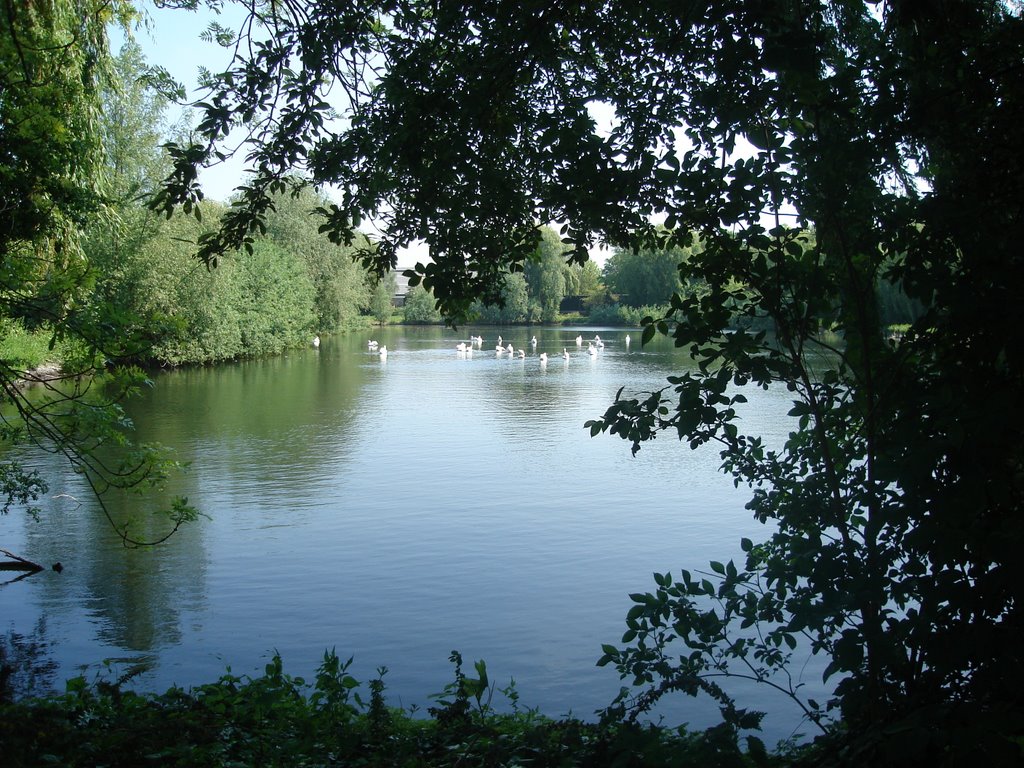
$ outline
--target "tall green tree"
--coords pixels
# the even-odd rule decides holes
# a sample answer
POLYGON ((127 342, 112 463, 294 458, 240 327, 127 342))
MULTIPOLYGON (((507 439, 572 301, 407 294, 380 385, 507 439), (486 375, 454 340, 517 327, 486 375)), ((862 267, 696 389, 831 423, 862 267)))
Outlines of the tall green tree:
POLYGON ((473 314, 479 321, 491 324, 508 325, 525 323, 531 319, 531 311, 529 290, 525 276, 521 272, 505 274, 502 289, 494 302, 486 304, 480 301, 476 302, 473 306, 473 314))
POLYGON ((604 281, 610 291, 621 296, 621 301, 629 306, 663 305, 668 303, 673 294, 680 292, 679 265, 687 256, 686 250, 678 247, 666 248, 652 248, 637 250, 626 248, 616 248, 604 265, 603 275, 604 281))
POLYGON ((231 265, 224 264, 231 270, 231 284, 228 298, 238 322, 243 348, 247 356, 258 356, 278 353, 289 347, 299 346, 312 338, 315 319, 313 287, 303 264, 295 257, 268 240, 259 240, 251 252, 247 249, 236 254, 231 265))
MULTIPOLYGON (((97 118, 104 158, 104 199, 100 212, 82 228, 82 247, 95 275, 90 304, 113 306, 156 341, 163 324, 160 305, 153 300, 166 275, 157 280, 150 279, 151 274, 162 267, 148 246, 164 229, 162 219, 145 205, 171 167, 161 146, 164 137, 166 100, 144 83, 145 63, 139 46, 130 40, 110 62, 111 77, 100 93, 102 109, 97 118)), ((151 358, 151 349, 139 348, 136 358, 151 358)))
MULTIPOLYGON (((111 302, 90 300, 97 271, 82 249, 82 232, 110 202, 102 120, 104 88, 114 82, 106 37, 108 24, 127 26, 135 14, 131 4, 118 0, 66 0, 50 3, 5 3, 0 10, 0 316, 50 334, 54 344, 63 342, 63 382, 47 382, 42 397, 29 397, 17 381, 33 375, 10 361, 0 361, 0 376, 6 408, 0 436, 63 455, 93 489, 102 505, 104 492, 161 480, 167 468, 166 459, 150 447, 129 445, 119 401, 144 383, 141 373, 123 365, 150 343, 133 317, 111 302), (108 386, 89 386, 101 373, 108 386)), ((5 459, 0 468, 6 499, 2 509, 5 513, 13 502, 30 502, 48 487, 46 480, 5 459)), ((195 514, 182 499, 174 499, 170 511, 169 533, 195 514)), ((125 543, 141 543, 127 526, 117 528, 125 543)))
POLYGON ((318 229, 322 221, 315 211, 328 203, 327 199, 310 189, 300 187, 292 194, 279 194, 274 197, 274 209, 268 214, 266 236, 277 246, 299 258, 304 264, 315 291, 316 329, 322 333, 334 333, 352 323, 369 303, 370 290, 365 272, 355 258, 358 248, 368 246, 364 238, 359 237, 349 246, 332 243, 321 236, 318 229))
POLYGON ((404 322, 414 324, 425 324, 440 323, 442 318, 436 306, 436 301, 431 293, 421 285, 417 285, 410 288, 406 296, 403 311, 404 322))
POLYGON ((524 272, 531 298, 540 306, 540 322, 553 323, 558 320, 561 302, 566 292, 566 249, 557 233, 549 227, 542 227, 540 241, 535 252, 526 262, 524 272))
POLYGON ((170 167, 162 146, 167 129, 163 117, 167 101, 149 84, 148 69, 138 46, 129 41, 111 62, 112 82, 102 91, 103 109, 100 117, 105 163, 105 204, 100 215, 85 229, 83 248, 96 274, 93 303, 114 306, 152 340, 151 347, 139 349, 136 358, 174 364, 201 363, 274 353, 290 345, 305 344, 316 330, 329 333, 358 315, 366 293, 364 274, 351 257, 351 250, 331 244, 317 233, 319 221, 313 210, 325 201, 309 190, 275 196, 265 232, 256 240, 252 254, 245 250, 225 257, 220 270, 206 270, 193 256, 196 241, 215 229, 223 207, 205 200, 196 208, 201 216, 162 218, 145 205, 170 167))
MULTIPOLYGON (((199 144, 176 150, 176 172, 158 205, 188 205, 195 199, 194 164, 208 162, 236 123, 251 125, 254 177, 202 254, 210 260, 257 229, 268 193, 298 165, 316 183, 339 185, 342 200, 328 209, 327 236, 348 241, 360 219, 376 216, 384 234, 368 261, 381 272, 394 266, 397 248, 424 239, 435 261, 415 270, 451 314, 460 315, 477 296, 492 301, 538 246, 537 221, 562 221, 575 258, 584 261, 593 237, 630 249, 687 247, 696 233, 704 248, 679 265, 682 281, 700 281, 705 291, 670 297, 670 311, 644 334, 670 333, 699 363, 653 396, 620 399, 592 426, 640 443, 667 429, 692 446, 719 445, 725 470, 752 489, 751 511, 771 526, 763 543, 746 543, 746 564, 711 564, 712 578, 658 576, 658 588, 631 609, 623 648, 608 646, 604 659, 644 689, 631 704, 634 715, 671 690, 722 694, 711 679, 726 673, 776 681, 798 639, 829 658, 830 702, 810 702, 777 681, 841 747, 833 754, 866 764, 955 761, 972 749, 990 762, 1019 758, 1024 674, 1020 648, 1024 600, 1015 562, 1024 536, 1024 416, 1018 407, 1024 366, 1020 355, 1024 170, 1017 135, 1024 116, 1024 26, 1018 5, 1000 0, 689 2, 399 2, 275 4, 250 19, 274 31, 214 80, 199 144), (770 449, 736 422, 743 386, 785 386, 793 395, 794 432, 784 446, 770 449), (875 295, 879 277, 901 287, 923 310, 898 346, 886 340, 875 295), (343 123, 329 124, 326 82, 349 93, 343 123), (772 322, 776 334, 723 330, 736 317, 772 322), (826 323, 842 341, 831 346, 817 334, 826 323), (595 114, 612 116, 599 130, 595 114)), ((723 701, 733 727, 754 722, 723 701)))
POLYGON ((397 285, 396 278, 393 272, 388 272, 377 280, 372 290, 369 306, 370 314, 379 325, 384 325, 389 322, 394 311, 394 298, 397 285))
POLYGON ((567 295, 583 296, 585 307, 604 297, 606 288, 603 282, 602 269, 593 261, 587 261, 581 264, 576 263, 566 264, 566 287, 567 295))
POLYGON ((159 235, 149 241, 142 254, 149 267, 141 276, 140 293, 147 297, 147 311, 165 316, 171 330, 156 340, 151 353, 155 359, 169 364, 207 363, 238 358, 246 355, 235 297, 235 260, 224 259, 224 268, 209 270, 195 259, 193 243, 217 225, 224 208, 218 203, 204 201, 200 204, 201 218, 179 213, 162 223, 159 235))

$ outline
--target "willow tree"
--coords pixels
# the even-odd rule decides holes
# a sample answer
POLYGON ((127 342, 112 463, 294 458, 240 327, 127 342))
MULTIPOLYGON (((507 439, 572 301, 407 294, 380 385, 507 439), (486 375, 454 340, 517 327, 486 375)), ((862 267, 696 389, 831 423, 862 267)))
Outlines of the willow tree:
POLYGON ((537 248, 524 264, 524 275, 526 279, 531 299, 538 307, 539 321, 546 323, 553 323, 558 321, 561 303, 566 293, 566 279, 567 267, 564 252, 567 250, 554 230, 549 227, 543 227, 537 248))
POLYGON ((1019 755, 1012 739, 1021 736, 1023 585, 1015 566, 1024 531, 1022 520, 1021 304, 1024 177, 1018 135, 1023 116, 1024 26, 1016 3, 982 0, 864 2, 857 0, 608 0, 440 3, 417 0, 293 2, 262 5, 239 31, 238 54, 229 71, 212 76, 198 143, 174 148, 176 169, 159 204, 166 208, 196 204, 195 166, 216 162, 229 131, 244 124, 253 175, 220 232, 203 242, 207 260, 250 239, 273 194, 293 170, 341 192, 322 212, 325 236, 347 242, 360 222, 372 217, 383 234, 365 261, 381 273, 394 266, 396 250, 418 239, 428 244, 432 261, 413 270, 455 319, 478 297, 495 300, 507 272, 518 272, 537 244, 537 223, 558 222, 571 260, 584 261, 594 240, 631 248, 704 246, 679 268, 680 284, 698 280, 707 290, 672 299, 667 317, 652 319, 644 338, 664 332, 693 354, 699 369, 671 379, 663 391, 618 400, 591 429, 612 431, 638 446, 664 429, 691 445, 719 444, 725 471, 752 488, 751 512, 775 531, 761 543, 747 542, 744 565, 712 563, 709 578, 660 574, 656 591, 638 596, 621 649, 608 644, 604 659, 645 690, 618 703, 636 714, 669 690, 710 691, 734 721, 741 720, 710 677, 737 673, 780 686, 827 732, 841 734, 855 760, 954 760, 969 745, 992 760, 1019 755), (743 387, 780 386, 793 392, 793 431, 784 446, 770 450, 736 420, 743 387), (832 701, 810 702, 773 676, 800 641, 828 657, 832 701), (887 339, 874 300, 880 280, 897 286, 923 310, 899 344, 887 339), (745 328, 773 327, 773 335, 726 328, 737 317, 745 328))
MULTIPOLYGON (((0 360, 3 407, 0 437, 6 442, 27 442, 64 457, 100 498, 110 488, 128 488, 160 479, 167 467, 166 460, 151 448, 127 445, 126 420, 118 402, 143 382, 139 372, 118 365, 148 343, 144 330, 112 302, 90 301, 96 272, 82 248, 82 231, 97 215, 111 210, 101 115, 104 88, 113 85, 106 31, 111 23, 127 27, 135 12, 130 4, 118 0, 65 0, 43 3, 4 3, 0 9, 0 319, 5 331, 15 324, 50 334, 52 346, 63 343, 63 369, 59 379, 43 381, 43 391, 29 394, 20 382, 37 377, 18 360, 0 360), (122 445, 123 451, 107 452, 109 445, 122 445)), ((6 457, 0 464, 4 513, 14 504, 32 505, 47 488, 47 479, 6 457)), ((177 500, 170 511, 172 531, 194 513, 183 500, 177 500)), ((140 543, 124 522, 116 522, 125 543, 140 543)))

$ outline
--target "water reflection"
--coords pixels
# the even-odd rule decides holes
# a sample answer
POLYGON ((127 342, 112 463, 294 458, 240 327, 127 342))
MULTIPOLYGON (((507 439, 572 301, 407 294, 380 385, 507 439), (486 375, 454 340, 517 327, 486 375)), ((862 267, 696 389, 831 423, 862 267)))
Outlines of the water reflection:
MULTIPOLYGON (((125 549, 86 487, 68 482, 46 503, 40 523, 26 523, 24 548, 49 562, 62 562, 62 573, 43 573, 31 586, 42 606, 57 610, 57 621, 91 626, 100 645, 135 652, 148 652, 181 642, 180 615, 202 601, 205 557, 201 532, 190 527, 175 537, 175 547, 125 549)), ((132 494, 112 493, 104 497, 113 519, 120 523, 133 518, 133 534, 142 538, 159 538, 169 525, 165 519, 141 514, 137 508, 141 500, 132 494)), ((148 505, 168 505, 169 499, 152 495, 143 501, 148 505)), ((53 464, 50 477, 59 477, 59 466, 53 464)))
MULTIPOLYGON (((571 709, 584 716, 609 702, 621 683, 612 670, 594 668, 602 644, 620 638, 631 592, 650 590, 650 574, 739 556, 739 538, 763 535, 743 506, 748 496, 717 471, 720 460, 714 449, 691 452, 668 436, 652 441, 634 458, 618 438, 590 438, 583 422, 602 415, 622 385, 628 393, 658 388, 690 362, 664 338, 646 347, 624 344, 624 330, 599 329, 606 346, 593 359, 574 342, 579 329, 385 329, 333 339, 277 359, 162 373, 153 392, 129 407, 141 439, 169 444, 192 468, 169 487, 209 514, 156 550, 125 551, 71 475, 61 482, 83 505, 77 510, 67 498, 51 501, 42 521, 9 527, 18 546, 35 559, 64 562, 68 570, 0 589, 0 613, 26 626, 45 614, 63 673, 111 657, 152 663, 135 683, 154 688, 212 680, 229 665, 237 672, 258 671, 267 655, 277 649, 295 674, 308 674, 330 646, 356 657, 356 676, 369 677, 379 663, 390 666, 389 689, 406 704, 424 704, 449 681, 448 653, 458 647, 468 659, 485 658, 499 681, 515 676, 525 704, 557 716, 571 709), (524 360, 494 356, 497 334, 528 351, 524 360), (483 350, 459 357, 454 346, 476 332, 484 337, 483 350), (386 365, 366 345, 371 337, 391 350, 386 365), (537 357, 542 351, 553 357, 544 368, 537 357)), ((753 392, 748 423, 765 436, 784 434, 786 393, 753 392)), ((681 717, 695 723, 715 717, 703 701, 681 717)), ((127 496, 111 504, 118 518, 135 510, 138 500, 127 496)))
POLYGON ((0 704, 24 698, 43 695, 56 687, 58 666, 49 653, 51 642, 47 630, 45 617, 40 617, 32 628, 24 632, 17 631, 12 627, 0 636, 0 704))

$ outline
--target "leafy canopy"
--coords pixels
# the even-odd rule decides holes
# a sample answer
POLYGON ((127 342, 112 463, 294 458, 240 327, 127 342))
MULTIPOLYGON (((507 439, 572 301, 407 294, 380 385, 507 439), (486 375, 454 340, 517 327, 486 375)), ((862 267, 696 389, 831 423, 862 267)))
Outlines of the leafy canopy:
POLYGON ((1008 736, 1020 736, 1022 598, 1015 557, 1024 543, 1021 390, 1022 166, 1018 135, 1024 116, 1024 27, 1017 4, 988 0, 858 2, 854 0, 490 2, 385 1, 270 4, 249 17, 233 68, 213 77, 196 145, 172 147, 177 163, 159 206, 196 204, 195 165, 213 162, 230 129, 247 125, 252 174, 220 232, 203 241, 205 259, 248 242, 287 174, 298 168, 312 184, 337 186, 340 201, 323 208, 325 235, 349 242, 358 223, 373 217, 383 231, 378 250, 363 257, 381 273, 394 266, 396 249, 418 239, 429 244, 432 261, 414 270, 451 316, 460 316, 475 296, 491 302, 537 247, 537 222, 559 221, 572 258, 582 261, 594 239, 629 248, 687 247, 697 235, 703 248, 678 265, 680 285, 699 284, 702 290, 672 297, 666 317, 652 319, 644 338, 665 332, 693 354, 700 369, 672 379, 664 391, 618 400, 591 430, 609 430, 639 445, 665 429, 694 446, 719 444, 725 471, 752 488, 751 511, 775 530, 763 544, 746 543, 746 565, 712 563, 708 578, 658 576, 656 593, 637 595, 622 648, 607 646, 604 659, 648 690, 628 703, 641 712, 669 690, 710 691, 736 725, 750 724, 709 681, 716 674, 741 674, 770 682, 801 643, 830 657, 831 702, 804 702, 795 683, 777 683, 827 732, 841 715, 851 758, 866 763, 954 760, 974 748, 993 761, 1019 755, 1008 736), (740 430, 741 387, 782 385, 794 394, 794 430, 785 445, 774 449, 740 430), (876 298, 880 284, 906 296, 921 310, 899 344, 888 339, 876 298))
MULTIPOLYGON (((124 364, 150 343, 143 329, 116 302, 90 301, 97 275, 83 248, 83 230, 101 213, 110 216, 123 189, 113 177, 104 145, 103 90, 115 87, 117 73, 111 66, 106 33, 109 24, 128 25, 134 16, 133 6, 121 0, 66 0, 46 3, 5 3, 0 10, 0 324, 5 334, 21 328, 49 334, 51 351, 59 345, 63 356, 62 377, 31 391, 21 385, 23 379, 35 377, 22 359, 0 359, 0 385, 3 389, 0 441, 29 443, 66 458, 102 501, 102 494, 112 488, 129 489, 161 480, 171 464, 154 447, 130 445, 127 436, 131 426, 119 402, 146 383, 141 373, 124 364)), ((0 465, 6 513, 13 502, 31 503, 48 489, 45 479, 6 458, 0 465)), ((196 514, 183 499, 174 500, 169 511, 171 532, 196 514)), ((125 544, 152 543, 136 540, 128 528, 115 525, 125 544)))

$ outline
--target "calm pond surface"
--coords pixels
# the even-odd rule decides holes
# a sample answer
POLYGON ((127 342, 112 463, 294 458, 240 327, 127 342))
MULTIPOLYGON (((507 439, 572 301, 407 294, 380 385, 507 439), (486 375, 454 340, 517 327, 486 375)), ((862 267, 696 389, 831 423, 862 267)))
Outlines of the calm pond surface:
MULTIPOLYGON (((62 562, 64 573, 45 572, 0 588, 0 629, 38 637, 57 666, 51 683, 83 672, 88 677, 142 670, 131 685, 152 690, 211 681, 226 671, 256 675, 276 649, 290 674, 309 675, 328 648, 355 659, 351 672, 365 684, 383 664, 390 698, 395 704, 426 706, 451 678, 450 651, 457 648, 468 662, 485 658, 492 679, 503 685, 514 677, 522 705, 585 717, 609 703, 622 684, 613 668, 596 668, 602 643, 619 643, 631 593, 653 589, 652 571, 705 568, 709 559, 741 561, 740 537, 763 538, 766 532, 743 507, 750 494, 719 473, 717 450, 693 451, 666 434, 631 457, 628 443, 610 435, 591 438, 583 422, 601 416, 622 385, 627 393, 656 389, 689 361, 664 338, 641 349, 638 330, 627 347, 622 330, 561 328, 397 329, 326 339, 320 349, 297 350, 279 358, 160 374, 152 391, 129 407, 140 439, 170 445, 191 468, 169 487, 209 514, 154 550, 124 550, 76 477, 65 472, 54 480, 39 523, 17 512, 0 519, 0 546, 42 563, 62 562), (498 332, 518 348, 536 334, 539 346, 520 361, 493 352, 498 332), (574 344, 578 331, 588 340, 599 332, 607 345, 594 359, 574 344), (453 348, 471 332, 484 335, 484 347, 466 358, 453 348), (386 363, 366 350, 370 334, 390 349, 386 363)), ((788 392, 749 391, 745 428, 776 443, 790 430, 788 392)), ((756 687, 742 690, 740 705, 772 711, 764 735, 771 741, 809 730, 782 696, 756 687)), ((666 711, 669 720, 707 726, 718 714, 711 700, 676 697, 666 711)), ((794 669, 813 690, 820 690, 820 664, 794 669)))

